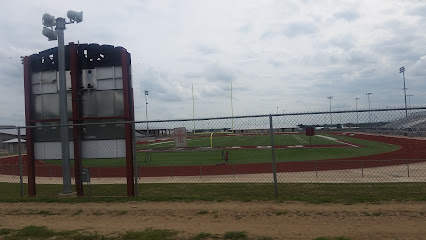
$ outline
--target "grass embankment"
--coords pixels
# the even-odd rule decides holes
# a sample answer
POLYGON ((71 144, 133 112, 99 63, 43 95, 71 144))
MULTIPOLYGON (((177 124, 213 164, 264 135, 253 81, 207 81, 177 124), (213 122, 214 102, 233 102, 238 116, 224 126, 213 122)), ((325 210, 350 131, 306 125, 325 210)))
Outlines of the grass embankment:
MULTIPOLYGON (((399 146, 383 143, 341 136, 333 136, 334 137, 362 147, 322 148, 297 148, 275 149, 275 157, 277 162, 295 162, 332 159, 365 156, 399 150, 399 146)), ((137 153, 137 158, 138 166, 180 166, 203 165, 215 165, 223 162, 222 157, 222 151, 218 149, 214 150, 205 150, 181 151, 165 150, 160 152, 152 151, 149 153, 150 161, 146 161, 148 153, 144 152, 137 153)), ((261 163, 270 163, 272 158, 270 149, 241 149, 237 150, 227 149, 229 156, 228 164, 261 163)), ((125 158, 116 158, 114 159, 83 159, 83 166, 86 167, 121 167, 125 166, 125 158)), ((292 135, 276 135, 275 138, 281 139, 277 142, 294 143, 295 139, 292 135)), ((337 144, 339 143, 316 136, 313 140, 313 144, 337 144)), ((227 144, 232 144, 237 147, 239 142, 248 140, 240 140, 232 142, 233 137, 224 137, 227 144)), ((45 160, 44 162, 54 165, 59 165, 62 163, 57 160, 45 160)), ((151 145, 148 144, 143 147, 155 147, 154 150, 160 146, 165 147, 161 144, 151 145)), ((302 135, 296 135, 308 141, 308 137, 302 135)), ((200 138, 200 141, 210 141, 206 138, 200 138)), ((258 141, 252 138, 250 143, 255 143, 258 141)), ((166 142, 167 145, 173 146, 172 142, 166 142)), ((203 145, 196 141, 198 147, 203 145)), ((245 137, 259 137, 257 136, 242 136, 245 137)), ((261 142, 265 141, 262 135, 261 142)), ((70 162, 73 166, 73 161, 70 162)))
MULTIPOLYGON (((178 184, 139 184, 139 194, 137 198, 126 198, 126 185, 121 184, 101 185, 91 185, 90 193, 88 186, 84 184, 84 191, 87 197, 73 198, 57 198, 62 189, 62 185, 37 185, 37 197, 27 197, 21 198, 19 184, 9 183, 0 183, 0 202, 24 202, 28 201, 55 202, 93 202, 148 201, 185 201, 189 202, 194 201, 276 201, 280 202, 295 201, 310 203, 342 203, 346 204, 365 203, 376 203, 394 201, 398 202, 413 201, 426 201, 426 183, 364 183, 342 184, 316 183, 282 183, 278 184, 278 198, 275 198, 273 184, 265 183, 204 183, 196 184, 192 183, 178 184), (97 197, 89 197, 89 193, 93 196, 97 197)), ((24 188, 26 197, 27 186, 25 184, 24 188)))

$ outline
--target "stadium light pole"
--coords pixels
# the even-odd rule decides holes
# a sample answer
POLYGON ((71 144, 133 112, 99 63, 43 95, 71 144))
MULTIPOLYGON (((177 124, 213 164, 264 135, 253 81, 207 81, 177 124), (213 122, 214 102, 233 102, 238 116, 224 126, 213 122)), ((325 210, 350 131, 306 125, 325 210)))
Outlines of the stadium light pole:
POLYGON ((358 124, 358 110, 357 112, 358 108, 357 107, 358 103, 357 105, 359 98, 357 98, 359 97, 355 98, 356 104, 356 112, 357 126, 358 124))
POLYGON ((285 115, 285 110, 282 110, 283 117, 283 121, 284 131, 285 133, 285 118, 284 113, 285 115))
POLYGON ((411 109, 411 100, 410 102, 411 97, 415 96, 410 94, 408 95, 407 96, 409 100, 408 105, 411 109))
POLYGON ((62 192, 64 194, 68 194, 72 193, 71 179, 70 156, 69 146, 68 121, 67 99, 66 86, 65 59, 64 32, 66 24, 70 24, 75 22, 78 23, 83 21, 83 12, 77 12, 71 10, 67 12, 67 16, 71 21, 66 22, 65 18, 57 18, 47 13, 44 14, 42 18, 43 27, 42 34, 47 37, 49 41, 58 40, 58 62, 59 84, 59 110, 61 130, 61 139, 62 161, 63 187, 62 192), (55 25, 55 30, 52 29, 55 25))
POLYGON ((399 70, 399 72, 403 74, 403 81, 404 89, 403 87, 404 92, 405 106, 406 117, 408 116, 407 103, 407 98, 406 91, 407 89, 405 83, 405 67, 401 67, 399 70))
POLYGON ((333 98, 333 96, 328 96, 327 98, 329 99, 330 105, 330 124, 332 128, 332 121, 331 106, 331 101, 333 98))
POLYGON ((147 98, 149 91, 145 90, 145 108, 146 124, 146 135, 149 136, 148 120, 148 96, 147 98))
POLYGON ((146 106, 146 119, 147 123, 146 121, 147 131, 147 136, 149 136, 149 132, 148 121, 148 110, 147 112, 148 106, 147 97, 149 93, 149 91, 145 90, 145 94, 146 106))
POLYGON ((369 121, 371 124, 371 112, 370 99, 370 95, 374 93, 368 92, 370 93, 366 93, 366 94, 368 98, 369 112, 369 121))
MULTIPOLYGON (((407 94, 408 100, 409 98, 408 105, 411 109, 411 97, 415 96, 410 94, 408 96, 407 94)), ((411 115, 411 111, 410 109, 410 113, 411 115)))

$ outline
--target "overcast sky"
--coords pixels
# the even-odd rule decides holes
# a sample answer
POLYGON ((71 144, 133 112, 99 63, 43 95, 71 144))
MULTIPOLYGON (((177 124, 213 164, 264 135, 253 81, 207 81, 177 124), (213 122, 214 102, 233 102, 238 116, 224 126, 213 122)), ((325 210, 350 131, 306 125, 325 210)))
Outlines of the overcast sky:
POLYGON ((192 118, 192 84, 194 89, 195 117, 231 116, 231 81, 232 85, 234 115, 265 114, 283 112, 326 111, 329 107, 327 96, 333 96, 332 108, 336 110, 355 109, 355 98, 359 97, 358 108, 368 108, 367 91, 374 94, 370 96, 372 108, 399 107, 404 106, 403 81, 398 68, 405 66, 407 94, 415 95, 411 98, 411 105, 425 105, 426 98, 426 1, 420 0, 335 1, 299 0, 290 1, 208 0, 182 0, 178 1, 156 0, 87 1, 80 0, 66 1, 0 1, 0 52, 0 124, 24 125, 23 67, 20 58, 56 46, 57 42, 48 40, 41 34, 42 26, 41 18, 44 13, 49 13, 57 17, 65 17, 68 9, 84 11, 83 23, 68 25, 65 34, 65 42, 95 43, 123 46, 132 54, 132 64, 136 119, 145 121, 145 105, 144 90, 149 90, 148 109, 149 119, 192 118))

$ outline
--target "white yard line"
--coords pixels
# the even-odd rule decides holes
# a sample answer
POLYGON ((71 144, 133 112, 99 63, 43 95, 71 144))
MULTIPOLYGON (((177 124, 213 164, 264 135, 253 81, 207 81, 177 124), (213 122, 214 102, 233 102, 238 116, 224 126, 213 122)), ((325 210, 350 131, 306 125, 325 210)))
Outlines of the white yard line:
POLYGON ((354 147, 358 147, 357 145, 349 144, 351 143, 344 142, 332 137, 323 135, 315 135, 319 137, 320 137, 336 142, 340 143, 354 147))
MULTIPOLYGON (((144 145, 148 145, 150 146, 163 144, 174 143, 174 142, 172 139, 171 141, 167 141, 157 142, 142 144, 144 145)), ((199 141, 202 139, 188 139, 188 141, 193 141, 191 142, 195 141, 199 141)))
POLYGON ((149 143, 146 145, 156 145, 170 143, 175 141, 165 141, 163 142, 149 143))
POLYGON ((292 135, 298 142, 302 144, 307 143, 309 143, 307 141, 301 138, 297 135, 292 135))

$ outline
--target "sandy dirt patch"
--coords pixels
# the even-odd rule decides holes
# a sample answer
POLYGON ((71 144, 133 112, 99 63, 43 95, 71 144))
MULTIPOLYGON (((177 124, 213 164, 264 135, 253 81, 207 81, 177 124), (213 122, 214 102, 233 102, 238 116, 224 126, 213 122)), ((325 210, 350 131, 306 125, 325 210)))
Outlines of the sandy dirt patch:
MULTIPOLYGON (((410 163, 409 166, 403 164, 384 167, 349 169, 339 170, 294 172, 277 173, 277 178, 279 183, 364 183, 387 182, 426 182, 426 162, 420 162, 418 163, 410 163)), ((225 175, 189 176, 161 177, 148 177, 138 178, 138 183, 246 183, 250 182, 257 183, 265 182, 272 183, 273 179, 272 173, 265 173, 263 174, 247 174, 225 175)), ((126 184, 126 178, 103 178, 91 177, 91 184, 126 184)), ((36 177, 36 183, 41 184, 62 184, 63 179, 58 177, 36 177)), ((15 183, 21 182, 19 176, 13 175, 4 175, 0 174, 0 182, 15 183)), ((28 183, 27 176, 23 176, 23 183, 28 183)), ((74 184, 74 177, 72 181, 74 184)))
POLYGON ((245 231, 251 236, 263 236, 275 239, 312 239, 325 236, 335 237, 342 236, 354 239, 425 239, 426 233, 426 203, 394 203, 345 205, 339 204, 319 204, 260 202, 195 202, 191 203, 177 202, 129 202, 127 203, 80 203, 76 204, 44 203, 0 203, 0 224, 2 228, 11 228, 16 229, 31 225, 44 226, 57 230, 81 230, 106 234, 123 233, 127 231, 141 231, 148 228, 177 230, 184 236, 193 236, 202 232, 213 234, 222 234, 229 231, 245 231))

